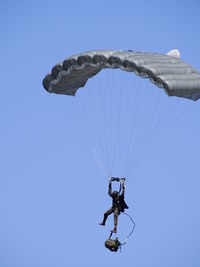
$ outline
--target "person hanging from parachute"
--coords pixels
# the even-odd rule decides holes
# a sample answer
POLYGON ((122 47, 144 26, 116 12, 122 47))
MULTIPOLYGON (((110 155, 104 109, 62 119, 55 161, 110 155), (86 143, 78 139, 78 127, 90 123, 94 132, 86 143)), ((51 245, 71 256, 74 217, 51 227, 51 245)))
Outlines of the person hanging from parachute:
POLYGON ((112 177, 109 181, 108 194, 112 199, 112 207, 105 212, 104 215, 103 221, 100 223, 99 224, 103 226, 105 226, 106 221, 109 215, 113 213, 114 213, 114 227, 112 231, 114 233, 118 232, 117 231, 118 217, 122 211, 123 213, 124 211, 124 210, 129 208, 124 199, 125 195, 125 178, 116 178, 112 177), (112 182, 115 181, 120 182, 120 186, 119 191, 113 191, 112 193, 112 182), (121 194, 121 190, 122 188, 122 192, 121 194))
POLYGON ((106 221, 109 215, 113 213, 114 213, 114 227, 110 234, 108 239, 105 242, 105 247, 109 249, 109 250, 113 252, 117 252, 119 248, 121 252, 121 247, 126 244, 128 239, 133 232, 135 228, 135 223, 128 213, 127 215, 124 211, 129 208, 124 199, 125 197, 125 178, 116 178, 112 177, 109 181, 108 193, 109 195, 112 199, 112 207, 104 213, 104 217, 102 222, 98 224, 105 226, 106 221), (132 222, 133 226, 132 230, 126 238, 125 242, 121 243, 118 238, 112 239, 112 235, 117 232, 118 218, 121 212, 129 217, 132 222), (113 191, 112 193, 112 182, 115 182, 113 181, 120 182, 120 186, 119 191, 113 191))

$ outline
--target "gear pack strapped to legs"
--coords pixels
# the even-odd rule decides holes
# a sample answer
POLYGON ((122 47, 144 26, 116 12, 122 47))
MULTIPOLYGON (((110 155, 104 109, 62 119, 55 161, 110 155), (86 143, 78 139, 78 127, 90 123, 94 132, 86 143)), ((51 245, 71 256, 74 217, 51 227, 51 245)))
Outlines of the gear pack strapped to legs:
POLYGON ((128 216, 131 221, 133 225, 131 232, 129 233, 125 240, 125 242, 121 243, 118 238, 117 236, 115 239, 112 239, 112 236, 113 232, 112 230, 109 237, 105 242, 105 247, 109 249, 109 250, 113 252, 117 252, 119 248, 121 252, 121 247, 127 243, 128 239, 132 234, 135 228, 135 223, 129 214, 125 213, 123 213, 123 214, 128 216))

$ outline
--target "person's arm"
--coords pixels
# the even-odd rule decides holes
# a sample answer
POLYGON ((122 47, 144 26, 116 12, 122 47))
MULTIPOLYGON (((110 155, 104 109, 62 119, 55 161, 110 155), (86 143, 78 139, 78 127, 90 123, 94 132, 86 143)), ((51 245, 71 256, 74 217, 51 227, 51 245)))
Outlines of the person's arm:
POLYGON ((111 180, 109 183, 108 194, 111 198, 112 196, 112 185, 111 180))
POLYGON ((121 181, 120 183, 119 194, 121 193, 122 186, 121 185, 121 181))
POLYGON ((121 195, 124 199, 125 191, 125 184, 123 182, 122 187, 122 191, 121 195))

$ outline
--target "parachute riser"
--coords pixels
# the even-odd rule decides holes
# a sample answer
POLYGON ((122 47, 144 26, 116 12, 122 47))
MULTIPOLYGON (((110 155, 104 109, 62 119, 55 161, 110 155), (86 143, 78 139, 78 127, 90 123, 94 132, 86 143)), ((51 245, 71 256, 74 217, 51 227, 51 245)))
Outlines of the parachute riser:
POLYGON ((126 178, 121 178, 115 177, 117 178, 113 177, 110 177, 109 180, 109 182, 114 182, 114 181, 122 183, 125 182, 126 178))

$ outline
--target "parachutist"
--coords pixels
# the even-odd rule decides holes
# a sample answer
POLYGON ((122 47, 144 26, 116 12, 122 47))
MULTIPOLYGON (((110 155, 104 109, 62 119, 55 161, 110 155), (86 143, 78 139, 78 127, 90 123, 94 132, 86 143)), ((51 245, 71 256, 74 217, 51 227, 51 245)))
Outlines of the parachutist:
POLYGON ((122 180, 122 183, 121 182, 119 192, 117 191, 113 191, 112 193, 112 181, 117 181, 112 178, 109 182, 108 194, 112 199, 112 207, 104 213, 104 217, 102 223, 101 221, 100 225, 105 226, 106 221, 109 215, 113 213, 114 213, 114 227, 112 231, 112 232, 116 233, 117 231, 118 217, 120 214, 120 212, 124 212, 125 209, 128 209, 128 207, 124 200, 125 192, 125 185, 124 181, 125 179, 122 180), (121 189, 121 184, 122 184, 122 192, 120 195, 121 189))

